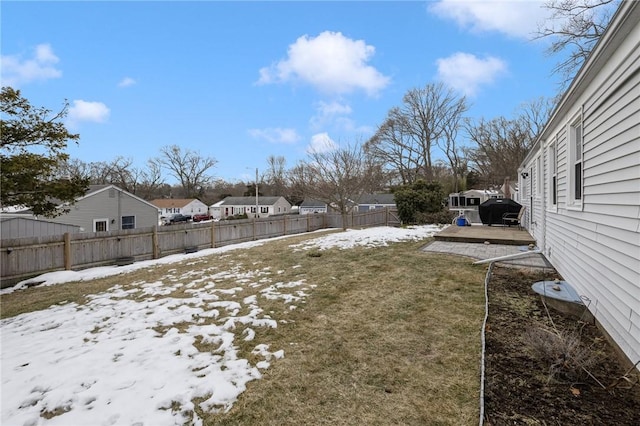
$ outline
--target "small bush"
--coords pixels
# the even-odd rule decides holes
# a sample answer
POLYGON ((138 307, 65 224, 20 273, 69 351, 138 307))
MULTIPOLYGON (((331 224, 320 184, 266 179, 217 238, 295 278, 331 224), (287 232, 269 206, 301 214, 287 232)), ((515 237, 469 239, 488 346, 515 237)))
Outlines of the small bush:
POLYGON ((579 330, 569 332, 559 333, 549 330, 538 328, 534 328, 529 330, 526 334, 526 340, 531 353, 549 368, 549 381, 559 379, 573 381, 580 380, 584 378, 589 367, 593 366, 598 360, 599 354, 587 346, 582 341, 579 330))
POLYGON ((443 209, 442 211, 428 213, 424 212, 416 213, 415 217, 418 224, 451 224, 453 220, 458 214, 455 212, 443 209))

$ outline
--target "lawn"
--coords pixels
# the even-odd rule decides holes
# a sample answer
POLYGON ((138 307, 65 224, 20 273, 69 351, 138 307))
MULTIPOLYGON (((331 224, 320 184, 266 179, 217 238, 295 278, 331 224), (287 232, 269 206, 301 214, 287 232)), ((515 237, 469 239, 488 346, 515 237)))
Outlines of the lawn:
POLYGON ((212 251, 169 264, 154 264, 123 274, 2 294, 2 424, 69 424, 206 424, 476 424, 478 420, 480 333, 483 319, 485 267, 471 265, 469 259, 420 252, 432 231, 381 229, 305 235, 265 242, 237 250, 212 251))

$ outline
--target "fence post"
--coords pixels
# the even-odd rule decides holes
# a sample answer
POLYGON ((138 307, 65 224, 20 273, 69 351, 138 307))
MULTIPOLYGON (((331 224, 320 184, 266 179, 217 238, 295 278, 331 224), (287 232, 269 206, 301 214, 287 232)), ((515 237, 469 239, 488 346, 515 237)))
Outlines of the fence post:
POLYGON ((211 221, 211 234, 210 232, 211 238, 211 248, 215 248, 215 221, 211 221))
POLYGON ((253 223, 253 239, 255 242, 256 238, 256 219, 254 216, 253 223))
POLYGON ((153 228, 152 237, 152 258, 154 259, 158 259, 159 257, 159 252, 158 231, 158 226, 154 224, 153 228))
POLYGON ((287 216, 283 216, 283 235, 286 236, 287 230, 287 216))
POLYGON ((310 232, 311 227, 310 224, 310 214, 305 215, 307 216, 307 232, 310 232))
POLYGON ((72 265, 71 258, 71 242, 70 233, 68 232, 64 234, 64 260, 65 270, 71 270, 72 265))

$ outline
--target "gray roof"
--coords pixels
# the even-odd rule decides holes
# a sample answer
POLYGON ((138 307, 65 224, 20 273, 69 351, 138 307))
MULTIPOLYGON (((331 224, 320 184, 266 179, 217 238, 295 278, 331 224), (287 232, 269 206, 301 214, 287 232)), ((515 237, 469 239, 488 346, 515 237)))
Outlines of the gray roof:
POLYGON ((319 200, 311 199, 304 199, 304 200, 300 205, 300 207, 318 207, 322 208, 323 207, 327 207, 327 203, 319 200))
MULTIPOLYGON (((223 200, 219 205, 221 206, 225 205, 244 206, 256 206, 256 196, 251 196, 249 197, 228 197, 223 200)), ((277 202, 284 197, 274 196, 258 196, 258 205, 264 206, 267 205, 273 205, 277 202)))
POLYGON ((395 205, 395 201, 394 194, 363 194, 360 198, 358 204, 365 205, 395 205))

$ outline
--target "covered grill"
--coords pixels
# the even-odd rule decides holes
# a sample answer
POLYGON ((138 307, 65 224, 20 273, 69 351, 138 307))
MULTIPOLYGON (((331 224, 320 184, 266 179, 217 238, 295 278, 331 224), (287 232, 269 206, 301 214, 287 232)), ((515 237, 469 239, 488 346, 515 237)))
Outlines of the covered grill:
POLYGON ((484 225, 502 224, 502 218, 505 213, 518 213, 522 206, 518 203, 510 199, 489 199, 479 205, 478 210, 481 221, 484 225))

